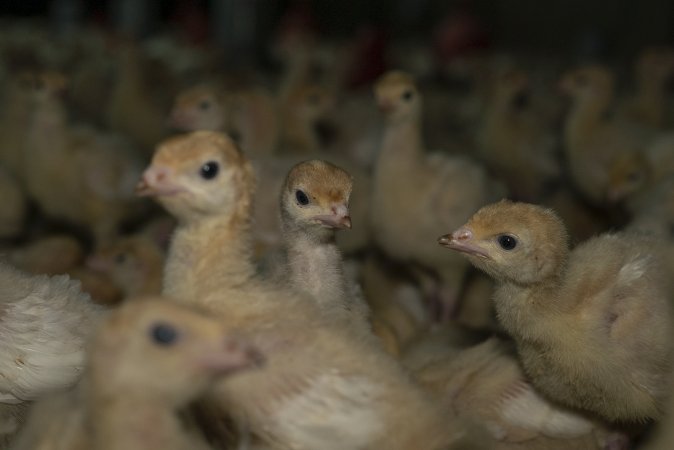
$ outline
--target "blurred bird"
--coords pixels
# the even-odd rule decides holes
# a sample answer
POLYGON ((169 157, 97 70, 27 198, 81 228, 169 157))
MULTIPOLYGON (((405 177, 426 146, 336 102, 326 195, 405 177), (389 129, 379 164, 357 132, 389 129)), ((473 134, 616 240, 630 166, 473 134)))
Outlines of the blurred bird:
POLYGON ((122 222, 131 218, 138 212, 139 202, 133 195, 133 185, 143 168, 140 161, 123 138, 117 135, 104 134, 90 127, 71 125, 64 105, 59 96, 65 87, 66 80, 60 74, 44 73, 35 77, 33 90, 34 108, 31 118, 30 132, 25 140, 25 164, 23 172, 28 194, 48 217, 87 227, 97 239, 113 236, 122 222))
POLYGON ((112 313, 101 326, 92 341, 88 353, 87 370, 80 384, 73 390, 45 398, 34 406, 27 424, 13 448, 19 449, 66 448, 74 450, 97 449, 206 449, 211 448, 197 433, 186 430, 177 413, 207 390, 218 380, 245 370, 253 370, 264 362, 262 355, 246 341, 230 335, 217 320, 197 310, 173 303, 164 298, 150 297, 131 302, 112 313))
POLYGON ((185 89, 177 95, 172 107, 169 120, 170 126, 182 131, 206 130, 226 132, 234 136, 244 152, 252 158, 262 158, 273 153, 278 143, 278 115, 276 101, 271 94, 264 89, 255 87, 227 88, 217 83, 201 84, 185 89))
POLYGON ((661 135, 653 140, 643 152, 631 152, 617 156, 613 161, 609 169, 608 199, 613 203, 623 202, 629 211, 633 212, 639 208, 640 203, 647 202, 650 190, 654 188, 662 181, 669 177, 674 176, 674 134, 668 133, 661 135))
POLYGON ((492 338, 468 349, 456 351, 437 361, 431 362, 416 370, 415 374, 427 388, 442 399, 456 415, 470 418, 486 424, 491 434, 498 442, 494 448, 500 450, 530 449, 535 450, 553 450, 574 449, 601 450, 612 447, 605 445, 615 437, 599 424, 591 419, 548 400, 530 385, 520 367, 514 347, 511 343, 496 338, 492 338))
POLYGON ((24 409, 26 403, 37 399, 44 395, 71 387, 78 381, 84 366, 85 345, 103 313, 103 309, 92 303, 89 297, 81 291, 78 283, 63 275, 51 277, 44 275, 28 275, 3 262, 0 265, 0 284, 2 292, 2 317, 0 321, 1 344, 0 349, 0 401, 2 405, 0 419, 0 435, 12 435, 20 424, 21 416, 14 415, 24 409))
POLYGON ((634 65, 635 92, 622 103, 617 115, 624 119, 650 130, 662 130, 667 128, 668 96, 669 90, 674 74, 674 49, 666 47, 646 47, 638 56, 634 65))
POLYGON ((491 180, 483 167, 470 159, 462 157, 452 157, 439 153, 427 155, 423 146, 421 132, 421 95, 410 75, 395 71, 384 75, 374 86, 376 100, 386 119, 386 126, 374 173, 373 190, 370 212, 374 240, 391 257, 401 262, 418 264, 431 269, 439 278, 438 286, 433 281, 431 295, 439 301, 440 317, 445 320, 452 316, 457 307, 457 300, 468 266, 466 261, 456 255, 444 254, 428 242, 428 235, 440 234, 442 229, 457 227, 470 217, 471 213, 481 206, 499 199, 505 192, 501 185, 491 180))
POLYGON ((131 41, 118 41, 114 57, 116 61, 115 67, 117 71, 106 106, 106 123, 112 130, 129 137, 142 151, 150 154, 155 145, 168 134, 166 119, 168 108, 158 103, 150 94, 152 86, 146 82, 147 75, 143 69, 144 55, 138 43, 131 41))
POLYGON ((614 76, 607 67, 593 65, 570 71, 564 74, 560 82, 560 88, 572 98, 572 107, 565 121, 563 134, 565 156, 571 178, 574 184, 587 200, 591 201, 596 206, 604 206, 607 202, 610 166, 618 155, 642 152, 646 145, 645 137, 633 126, 606 118, 614 99, 614 76))
POLYGON ((542 199, 552 185, 558 183, 561 175, 561 166, 557 153, 557 137, 541 119, 539 114, 531 107, 532 95, 527 74, 522 70, 508 69, 493 75, 489 97, 486 104, 478 137, 479 144, 478 149, 480 156, 496 175, 506 183, 513 197, 525 201, 534 201, 542 199))
POLYGON ((134 234, 120 237, 102 245, 92 254, 86 260, 87 267, 107 275, 120 290, 124 298, 136 297, 146 295, 159 295, 161 291, 162 276, 166 255, 164 241, 167 241, 171 231, 165 229, 167 223, 156 223, 134 234))
POLYGON ((33 239, 24 245, 18 246, 7 250, 5 256, 8 262, 21 270, 35 274, 46 274, 50 275, 63 274, 76 267, 84 261, 85 251, 81 243, 73 236, 62 234, 56 234, 33 239))

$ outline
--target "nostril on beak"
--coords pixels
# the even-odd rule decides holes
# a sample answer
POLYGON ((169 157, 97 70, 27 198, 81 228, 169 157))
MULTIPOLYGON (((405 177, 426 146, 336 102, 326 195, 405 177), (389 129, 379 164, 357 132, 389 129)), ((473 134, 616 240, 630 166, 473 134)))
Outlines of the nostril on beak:
POLYGON ((339 216, 344 217, 349 215, 349 211, 347 206, 343 204, 336 204, 331 207, 331 210, 332 214, 339 216))
POLYGON ((459 241, 464 241, 469 239, 472 238, 472 234, 470 230, 465 229, 462 229, 458 230, 454 233, 452 235, 453 238, 459 241))
POLYGON ((145 178, 148 184, 153 184, 165 181, 169 175, 169 169, 162 167, 156 167, 145 172, 145 178))

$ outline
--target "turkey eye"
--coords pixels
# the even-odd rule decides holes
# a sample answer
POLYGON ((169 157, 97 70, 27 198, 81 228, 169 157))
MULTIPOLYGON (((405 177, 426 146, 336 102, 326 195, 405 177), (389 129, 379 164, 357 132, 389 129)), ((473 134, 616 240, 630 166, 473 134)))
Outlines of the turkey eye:
POLYGON ((219 170, 219 166, 217 162, 211 161, 202 165, 200 169, 200 174, 202 178, 209 180, 215 178, 217 175, 219 170))
POLYGON ((409 90, 407 90, 402 94, 402 98, 406 101, 410 101, 413 97, 414 95, 413 91, 409 90))
POLYGON ((296 199, 299 204, 304 206, 309 204, 309 199, 307 195, 301 190, 297 190, 295 194, 296 199))
POLYGON ((501 247, 505 250, 511 250, 515 248, 517 244, 517 240, 513 237, 508 235, 502 235, 498 237, 498 242, 501 247))
POLYGON ((179 334, 175 327, 169 324, 164 323, 154 324, 150 330, 150 335, 153 341, 157 344, 164 346, 169 346, 174 344, 179 338, 179 334))
POLYGON ((199 109, 204 110, 204 111, 210 109, 211 105, 211 102, 206 100, 199 102, 199 109))

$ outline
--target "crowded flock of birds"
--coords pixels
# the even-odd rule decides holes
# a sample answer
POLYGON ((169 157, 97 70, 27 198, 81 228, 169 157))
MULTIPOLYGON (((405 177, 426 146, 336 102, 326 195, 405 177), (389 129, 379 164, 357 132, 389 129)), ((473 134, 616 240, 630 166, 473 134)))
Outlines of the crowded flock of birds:
POLYGON ((139 42, 88 29, 71 38, 56 39, 39 26, 6 24, 0 33, 0 199, 0 290, 0 430, 3 449, 283 449, 310 450, 589 449, 674 449, 674 411, 668 412, 673 359, 674 243, 674 135, 668 84, 674 76, 674 49, 646 48, 626 66, 589 64, 563 66, 560 61, 480 53, 430 79, 411 58, 392 58, 390 70, 358 88, 348 86, 352 47, 303 36, 280 37, 272 49, 281 68, 235 73, 217 66, 211 53, 164 36, 139 42))

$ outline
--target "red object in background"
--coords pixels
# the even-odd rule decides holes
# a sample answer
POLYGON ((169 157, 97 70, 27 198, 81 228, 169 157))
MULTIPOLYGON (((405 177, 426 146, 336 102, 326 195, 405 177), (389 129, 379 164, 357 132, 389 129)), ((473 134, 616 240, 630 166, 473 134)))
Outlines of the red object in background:
POLYGON ((435 53, 439 62, 445 63, 450 61, 455 58, 477 50, 488 48, 490 43, 488 34, 486 29, 476 15, 466 7, 449 14, 435 29, 433 43, 435 53))
POLYGON ((346 77, 346 86, 352 89, 370 85, 381 75, 387 70, 386 57, 386 49, 388 42, 388 35, 380 28, 370 26, 361 29, 358 33, 352 49, 351 67, 348 69, 346 77))
POLYGON ((280 18, 277 30, 277 37, 283 38, 289 35, 315 35, 317 32, 317 23, 311 8, 311 2, 303 0, 297 1, 286 10, 280 18))
POLYGON ((173 15, 170 20, 187 40, 193 44, 206 44, 211 37, 209 19, 203 2, 196 2, 192 0, 178 0, 176 4, 173 15))

